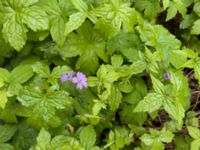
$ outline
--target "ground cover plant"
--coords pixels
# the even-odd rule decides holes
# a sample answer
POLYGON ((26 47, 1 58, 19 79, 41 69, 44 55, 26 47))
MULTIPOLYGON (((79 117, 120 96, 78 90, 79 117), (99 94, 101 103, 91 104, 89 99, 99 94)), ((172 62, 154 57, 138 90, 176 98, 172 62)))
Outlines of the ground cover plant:
POLYGON ((0 137, 0 150, 150 150, 200 150, 200 134, 199 125, 200 105, 199 101, 200 95, 200 59, 199 55, 200 41, 200 0, 0 0, 0 137))

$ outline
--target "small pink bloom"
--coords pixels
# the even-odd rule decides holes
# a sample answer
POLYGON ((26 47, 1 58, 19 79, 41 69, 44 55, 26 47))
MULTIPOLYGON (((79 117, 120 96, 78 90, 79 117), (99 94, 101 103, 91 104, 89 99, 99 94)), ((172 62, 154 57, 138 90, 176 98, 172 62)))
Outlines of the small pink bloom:
POLYGON ((60 82, 72 81, 73 75, 74 75, 74 71, 70 71, 68 74, 64 74, 62 75, 60 80, 62 81, 60 82))
POLYGON ((75 83, 78 89, 82 89, 83 87, 87 88, 88 86, 87 82, 87 78, 83 73, 79 72, 78 71, 76 77, 72 78, 72 82, 75 83))

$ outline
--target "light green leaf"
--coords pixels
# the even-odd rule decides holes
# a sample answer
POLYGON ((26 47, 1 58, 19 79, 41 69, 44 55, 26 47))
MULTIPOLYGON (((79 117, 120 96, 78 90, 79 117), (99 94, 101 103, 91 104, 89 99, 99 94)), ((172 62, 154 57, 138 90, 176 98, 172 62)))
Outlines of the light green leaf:
POLYGON ((75 8, 79 10, 81 12, 87 12, 88 8, 87 4, 82 0, 71 0, 71 1, 75 8))
POLYGON ((192 138, 196 139, 200 139, 200 130, 197 128, 190 126, 187 127, 187 128, 189 132, 189 134, 192 138))
POLYGON ((166 20, 167 21, 173 18, 174 16, 175 18, 175 14, 176 15, 178 10, 177 9, 174 3, 174 6, 171 1, 170 3, 170 6, 167 11, 167 15, 166 20))
POLYGON ((185 115, 185 111, 181 103, 179 102, 173 101, 170 99, 165 99, 163 102, 164 109, 165 109, 168 114, 170 114, 171 117, 176 120, 178 124, 178 128, 181 129, 183 121, 183 119, 185 115))
MULTIPOLYGON (((134 8, 131 8, 131 3, 123 3, 120 1, 116 0, 114 1, 113 1, 105 3, 96 10, 95 12, 97 16, 101 17, 101 23, 103 20, 103 23, 106 27, 108 29, 111 27, 112 30, 113 28, 115 33, 116 33, 120 30, 122 26, 124 30, 133 31, 133 27, 134 25, 137 21, 137 16, 139 15, 135 10, 134 8), (106 25, 109 24, 111 25, 106 25), (114 26, 112 27, 110 26, 114 26)), ((99 25, 95 27, 99 29, 100 31, 102 27, 102 26, 99 25)), ((113 31, 110 33, 113 34, 113 31)))
POLYGON ((43 30, 47 30, 49 27, 49 20, 48 20, 46 12, 39 7, 37 6, 30 6, 32 7, 25 8, 22 13, 23 13, 22 18, 22 22, 25 24, 31 29, 36 32, 37 31, 43 30))
POLYGON ((71 15, 70 16, 69 20, 66 25, 64 35, 65 33, 65 37, 66 36, 71 32, 74 30, 78 29, 83 23, 85 21, 86 17, 86 15, 84 13, 78 12, 76 13, 75 13, 71 15))
MULTIPOLYGON (((140 34, 140 36, 143 42, 145 42, 145 45, 153 47, 157 50, 157 54, 159 52, 161 56, 161 59, 167 64, 169 61, 169 57, 170 51, 175 50, 180 48, 181 44, 181 42, 177 39, 176 39, 174 35, 173 35, 167 30, 162 26, 158 25, 152 25, 148 23, 145 23, 143 27, 141 26, 140 26, 137 28, 140 34)), ((148 58, 153 61, 152 58, 148 58)), ((155 57, 154 59, 156 59, 155 57)))
POLYGON ((4 81, 8 82, 10 78, 10 73, 8 72, 9 71, 3 68, 0 68, 0 76, 3 80, 4 81))
POLYGON ((111 63, 114 68, 117 69, 123 64, 123 57, 120 55, 115 55, 111 57, 111 63))
POLYGON ((146 69, 146 63, 143 61, 139 61, 141 60, 137 61, 136 61, 132 63, 130 67, 132 70, 132 74, 136 74, 141 73, 146 69))
POLYGON ((183 16, 187 15, 186 14, 187 9, 186 6, 182 0, 172 0, 174 1, 170 1, 170 3, 169 7, 167 11, 167 15, 166 20, 167 21, 173 18, 177 13, 178 12, 183 16))
POLYGON ((95 99, 94 102, 94 104, 92 108, 93 115, 96 115, 94 116, 98 115, 102 108, 104 108, 105 110, 106 106, 102 101, 98 100, 95 99))
POLYGON ((25 26, 19 21, 14 17, 16 16, 13 16, 7 20, 3 25, 3 30, 2 30, 4 37, 5 40, 9 42, 9 44, 17 50, 19 51, 25 44, 27 39, 26 32, 27 34, 27 30, 26 26, 25 26))
POLYGON ((200 61, 197 61, 194 66, 194 73, 195 77, 198 81, 199 85, 200 83, 200 61))
POLYGON ((51 137, 50 133, 43 128, 40 130, 39 136, 38 134, 37 141, 36 150, 46 150, 50 144, 51 137))
POLYGON ((1 143, 9 141, 15 133, 17 129, 17 127, 13 125, 1 125, 0 128, 0 141, 1 143))
POLYGON ((0 106, 3 110, 4 109, 8 100, 7 95, 5 91, 0 91, 0 106))
POLYGON ((159 137, 160 141, 167 143, 170 143, 172 140, 174 136, 172 132, 164 130, 162 130, 160 136, 159 137))
POLYGON ((200 146, 200 139, 198 139, 191 142, 191 150, 199 150, 200 146))
POLYGON ((162 82, 157 79, 152 75, 150 75, 151 77, 152 82, 154 90, 160 94, 162 94, 164 91, 164 86, 162 82))
POLYGON ((30 65, 20 65, 16 67, 12 70, 10 77, 10 84, 16 83, 20 83, 20 84, 24 83, 30 79, 33 75, 33 73, 32 69, 30 65))
POLYGON ((170 0, 163 0, 163 5, 164 9, 168 8, 170 3, 170 0))
POLYGON ((200 27, 199 29, 200 23, 200 19, 199 19, 195 21, 192 27, 191 34, 195 34, 196 35, 200 34, 200 27))
POLYGON ((71 71, 71 68, 67 66, 59 66, 55 67, 51 73, 51 77, 57 80, 58 79, 60 78, 62 74, 67 73, 71 71))
POLYGON ((0 76, 0 88, 4 86, 4 81, 0 76))
POLYGON ((164 150, 164 148, 165 148, 163 143, 158 141, 154 141, 153 145, 152 146, 152 150, 164 150))
POLYGON ((151 113, 157 110, 161 107, 164 100, 164 98, 161 94, 155 93, 150 93, 146 95, 143 100, 141 100, 134 110, 134 112, 147 112, 151 113))
POLYGON ((50 75, 50 70, 48 65, 40 62, 35 63, 32 67, 34 72, 35 72, 40 75, 40 76, 44 78, 48 78, 50 75))
POLYGON ((25 5, 26 7, 30 6, 38 2, 40 0, 27 0, 29 1, 23 0, 24 7, 25 5))
POLYGON ((61 17, 58 17, 54 18, 51 22, 51 27, 50 32, 54 41, 60 45, 62 46, 64 44, 65 38, 64 33, 65 29, 65 25, 64 21, 61 17))
POLYGON ((88 150, 95 144, 96 138, 96 133, 94 127, 92 125, 88 125, 88 126, 83 128, 80 134, 80 139, 81 145, 82 145, 84 146, 86 150, 88 150))
POLYGON ((110 95, 108 99, 108 103, 110 107, 110 108, 112 111, 116 111, 116 108, 117 110, 121 102, 122 96, 122 95, 118 88, 114 86, 111 86, 111 91, 110 95))
POLYGON ((200 2, 196 2, 194 5, 193 9, 195 13, 199 16, 200 16, 200 2))
POLYGON ((130 93, 133 89, 133 87, 129 80, 128 81, 124 80, 126 81, 119 82, 117 85, 118 89, 122 92, 126 93, 130 93))
POLYGON ((142 142, 146 144, 147 145, 152 145, 154 141, 154 140, 151 136, 150 134, 143 134, 140 138, 142 142))
POLYGON ((29 89, 28 88, 21 90, 18 98, 18 99, 22 104, 23 105, 27 106, 31 106, 35 104, 36 103, 40 102, 40 99, 41 101, 43 95, 42 94, 40 90, 35 88, 29 89))
POLYGON ((51 119, 55 117, 56 110, 60 109, 64 109, 66 106, 70 104, 70 100, 67 93, 63 91, 60 91, 48 92, 44 94, 41 90, 35 88, 25 87, 25 88, 21 90, 19 94, 18 99, 22 104, 23 105, 28 107, 32 110, 34 114, 33 117, 38 117, 42 120, 46 121, 47 122, 51 120, 51 119))

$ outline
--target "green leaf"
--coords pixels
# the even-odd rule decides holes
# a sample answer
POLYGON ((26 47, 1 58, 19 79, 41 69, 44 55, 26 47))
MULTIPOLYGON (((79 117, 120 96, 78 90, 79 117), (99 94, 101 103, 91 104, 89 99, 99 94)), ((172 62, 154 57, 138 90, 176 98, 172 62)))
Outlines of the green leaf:
POLYGON ((10 82, 11 84, 15 83, 19 83, 22 84, 29 80, 33 75, 33 73, 32 69, 30 65, 20 65, 16 67, 12 70, 10 77, 10 82))
POLYGON ((135 8, 139 9, 140 11, 144 11, 145 18, 146 17, 149 19, 156 19, 156 16, 159 14, 160 10, 160 4, 159 0, 138 0, 140 1, 135 1, 135 8))
POLYGON ((163 0, 163 5, 164 9, 168 8, 170 3, 170 0, 163 0))
POLYGON ((166 21, 168 21, 174 17, 176 17, 174 16, 178 13, 176 12, 181 12, 179 13, 183 16, 187 15, 186 14, 187 9, 186 6, 182 0, 172 0, 174 1, 170 1, 169 7, 167 11, 167 14, 166 21))
POLYGON ((38 2, 40 0, 30 0, 28 1, 23 1, 24 6, 27 7, 32 5, 38 2))
POLYGON ((1 125, 0 128, 0 141, 1 143, 9 141, 15 133, 17 129, 17 127, 13 125, 1 125))
POLYGON ((162 130, 159 138, 160 140, 161 141, 166 143, 170 143, 173 139, 174 136, 172 132, 164 130, 162 130))
POLYGON ((174 101, 173 101, 170 99, 165 99, 163 102, 164 109, 165 109, 168 114, 170 114, 170 116, 178 122, 178 128, 181 128, 182 127, 183 119, 185 115, 185 111, 181 103, 174 101))
POLYGON ((198 139, 191 142, 191 150, 199 150, 200 146, 200 139, 198 139))
POLYGON ((44 78, 48 78, 50 75, 50 71, 49 66, 43 63, 39 62, 35 63, 32 67, 34 72, 35 72, 40 75, 40 76, 44 78))
POLYGON ((146 68, 146 63, 143 61, 139 61, 141 60, 133 62, 131 66, 130 67, 132 71, 131 70, 132 74, 138 74, 143 72, 146 68))
POLYGON ((140 138, 142 142, 146 144, 147 145, 152 145, 154 141, 154 140, 151 136, 150 134, 143 134, 140 138))
POLYGON ((71 32, 74 30, 78 29, 83 23, 85 21, 86 17, 86 15, 84 13, 78 12, 76 13, 75 13, 71 15, 70 16, 69 20, 66 25, 64 35, 65 33, 65 37, 66 36, 71 32))
POLYGON ((170 63, 178 69, 179 68, 183 67, 184 65, 185 64, 189 62, 187 59, 189 56, 190 58, 189 53, 190 53, 189 51, 191 50, 180 50, 182 51, 178 50, 173 50, 175 51, 171 51, 170 56, 169 60, 170 58, 170 63), (177 59, 178 58, 180 59, 177 59))
POLYGON ((0 91, 0 106, 3 110, 4 109, 8 100, 7 95, 5 91, 0 91))
POLYGON ((48 149, 48 147, 50 144, 51 137, 50 133, 43 128, 40 130, 39 136, 38 134, 37 141, 36 150, 43 150, 48 149))
POLYGON ((164 144, 160 142, 156 141, 155 141, 152 146, 152 149, 155 149, 164 150, 164 144))
POLYGON ((121 102, 122 96, 122 95, 118 88, 114 86, 111 86, 111 91, 110 95, 108 99, 108 103, 110 107, 110 108, 112 111, 116 111, 118 108, 121 102))
MULTIPOLYGON (((119 0, 113 0, 113 1, 105 3, 101 6, 95 11, 96 15, 101 17, 103 19, 100 21, 105 20, 104 22, 105 24, 109 24, 111 25, 106 25, 106 27, 113 26, 113 27, 111 28, 116 30, 113 32, 117 33, 123 26, 124 30, 133 31, 133 27, 137 20, 137 16, 140 15, 134 10, 136 9, 131 8, 131 3, 123 3, 119 0)), ((102 26, 98 25, 99 28, 97 29, 101 30, 102 26)))
POLYGON ((150 93, 146 95, 143 100, 141 100, 134 110, 134 112, 147 112, 151 113, 159 109, 162 105, 164 98, 161 94, 155 93, 150 93))
POLYGON ((200 16, 200 2, 196 2, 194 5, 193 9, 195 13, 199 16, 200 16))
POLYGON ((88 125, 88 126, 83 128, 80 134, 80 139, 81 145, 82 145, 84 146, 86 150, 88 150, 95 144, 96 138, 96 133, 94 127, 92 125, 88 125))
POLYGON ((164 91, 164 86, 162 82, 161 82, 152 75, 150 75, 151 77, 152 82, 153 86, 153 88, 157 93, 162 94, 164 91))
POLYGON ((0 76, 3 80, 4 81, 9 82, 10 77, 10 73, 8 72, 9 71, 3 68, 0 68, 0 76))
POLYGON ((0 144, 0 149, 5 150, 15 150, 15 149, 11 144, 1 143, 0 144))
POLYGON ((200 61, 197 61, 194 66, 194 73, 195 77, 198 81, 199 85, 200 83, 200 61))
POLYGON ((4 85, 4 81, 0 76, 0 87, 1 89, 4 85))
POLYGON ((177 39, 176 39, 174 35, 170 34, 168 30, 166 30, 163 26, 157 25, 152 25, 146 22, 142 28, 141 26, 137 28, 140 34, 140 36, 143 42, 145 42, 145 45, 153 47, 161 54, 161 57, 165 63, 169 62, 169 55, 170 51, 175 50, 180 48, 181 44, 181 42, 177 39))
POLYGON ((28 107, 32 109, 34 114, 33 116, 38 117, 42 120, 46 121, 47 122, 51 120, 51 119, 55 117, 56 110, 60 109, 64 109, 70 103, 69 99, 70 100, 67 93, 63 91, 48 92, 44 94, 39 89, 27 87, 23 89, 22 89, 19 94, 18 99, 22 104, 23 105, 28 107))
POLYGON ((120 55, 115 55, 111 57, 111 63, 114 68, 117 69, 123 64, 123 57, 120 55))
POLYGON ((192 26, 194 21, 196 20, 196 16, 193 14, 187 14, 183 19, 180 24, 180 29, 186 29, 192 26))
POLYGON ((177 150, 189 150, 190 148, 190 144, 192 140, 189 136, 178 136, 174 137, 174 140, 173 140, 177 150))
POLYGON ((47 30, 49 27, 49 20, 48 20, 46 12, 39 7, 37 6, 30 6, 32 7, 24 8, 22 12, 23 13, 22 18, 22 22, 28 26, 28 27, 34 31, 47 30))
POLYGON ((54 41, 60 45, 62 46, 64 44, 65 38, 64 33, 65 29, 65 25, 64 21, 61 17, 58 17, 54 18, 51 22, 51 27, 50 32, 54 41))
POLYGON ((99 64, 99 63, 98 59, 99 60, 95 52, 90 50, 87 50, 84 54, 80 56, 76 64, 76 69, 88 74, 94 74, 98 68, 99 64))
POLYGON ((88 8, 87 4, 82 0, 71 0, 72 3, 76 9, 77 9, 81 12, 86 12, 88 8))
POLYGON ((133 110, 135 107, 135 105, 122 105, 124 106, 120 106, 121 111, 120 112, 120 117, 122 121, 128 124, 132 124, 139 125, 139 126, 143 125, 147 118, 147 114, 143 112, 133 112, 133 110))
POLYGON ((125 81, 119 82, 117 85, 118 89, 122 92, 126 93, 130 93, 133 89, 133 87, 129 80, 127 81, 126 79, 125 81))
POLYGON ((133 105, 134 106, 136 106, 139 101, 144 98, 147 94, 147 88, 145 83, 144 80, 143 80, 140 78, 135 78, 137 79, 133 80, 134 84, 133 85, 134 89, 133 90, 130 94, 128 94, 123 97, 123 101, 133 105))
POLYGON ((104 108, 105 110, 106 106, 102 101, 98 100, 94 100, 94 104, 92 108, 92 111, 93 115, 98 115, 102 108, 104 108))
POLYGON ((200 34, 200 27, 199 29, 200 23, 200 19, 199 19, 195 21, 192 27, 191 34, 195 34, 196 35, 200 34))
POLYGON ((200 130, 197 128, 190 126, 187 127, 187 128, 189 132, 189 134, 192 138, 196 139, 200 139, 200 130))
POLYGON ((12 138, 12 142, 16 149, 29 149, 32 145, 36 143, 36 139, 38 134, 38 131, 34 128, 31 127, 26 124, 23 124, 23 123, 19 125, 18 128, 18 129, 14 137, 12 138))
MULTIPOLYGON (((104 40, 99 33, 95 30, 94 30, 92 25, 89 21, 85 21, 85 22, 77 31, 76 30, 77 34, 72 33, 67 36, 67 39, 63 48, 62 47, 58 48, 61 50, 59 50, 61 54, 64 58, 69 57, 73 57, 78 55, 82 56, 83 54, 85 58, 79 58, 82 59, 88 63, 90 63, 90 65, 86 67, 91 68, 89 67, 94 68, 92 65, 93 62, 96 62, 95 58, 90 58, 93 56, 97 56, 103 60, 103 61, 107 61, 107 57, 105 53, 105 48, 106 44, 104 40), (84 54, 87 54, 89 58, 86 58, 88 57, 84 54)), ((78 64, 84 66, 84 68, 86 68, 85 64, 81 63, 83 64, 78 64)), ((80 68, 82 67, 80 66, 79 66, 80 68)))
POLYGON ((123 127, 121 127, 117 126, 117 128, 116 126, 113 132, 112 129, 109 133, 109 138, 107 142, 109 146, 110 149, 113 150, 123 149, 126 146, 124 145, 129 145, 133 140, 133 133, 130 132, 127 128, 123 127))
POLYGON ((71 68, 67 66, 56 66, 58 67, 54 67, 53 71, 51 73, 51 77, 56 79, 56 80, 60 78, 62 74, 67 73, 72 70, 71 69, 71 68))
POLYGON ((9 42, 9 44, 17 50, 19 51, 24 46, 26 42, 27 38, 26 34, 28 30, 27 30, 26 26, 25 26, 14 17, 16 16, 13 16, 7 20, 3 25, 3 30, 2 30, 4 37, 5 40, 9 42))

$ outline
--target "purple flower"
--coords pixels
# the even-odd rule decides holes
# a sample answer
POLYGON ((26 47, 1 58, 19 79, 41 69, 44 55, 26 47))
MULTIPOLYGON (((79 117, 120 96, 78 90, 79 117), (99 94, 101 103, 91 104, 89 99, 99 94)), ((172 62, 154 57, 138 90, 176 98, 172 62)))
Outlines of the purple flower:
POLYGON ((74 74, 74 71, 70 71, 68 74, 64 74, 62 75, 60 80, 62 81, 60 82, 65 82, 70 80, 71 82, 74 74))
POLYGON ((78 71, 76 77, 72 78, 72 82, 75 83, 78 89, 82 89, 83 87, 87 88, 88 86, 87 82, 87 78, 83 73, 79 72, 78 71))
POLYGON ((163 76, 166 80, 169 80, 171 76, 170 73, 164 73, 163 76))

